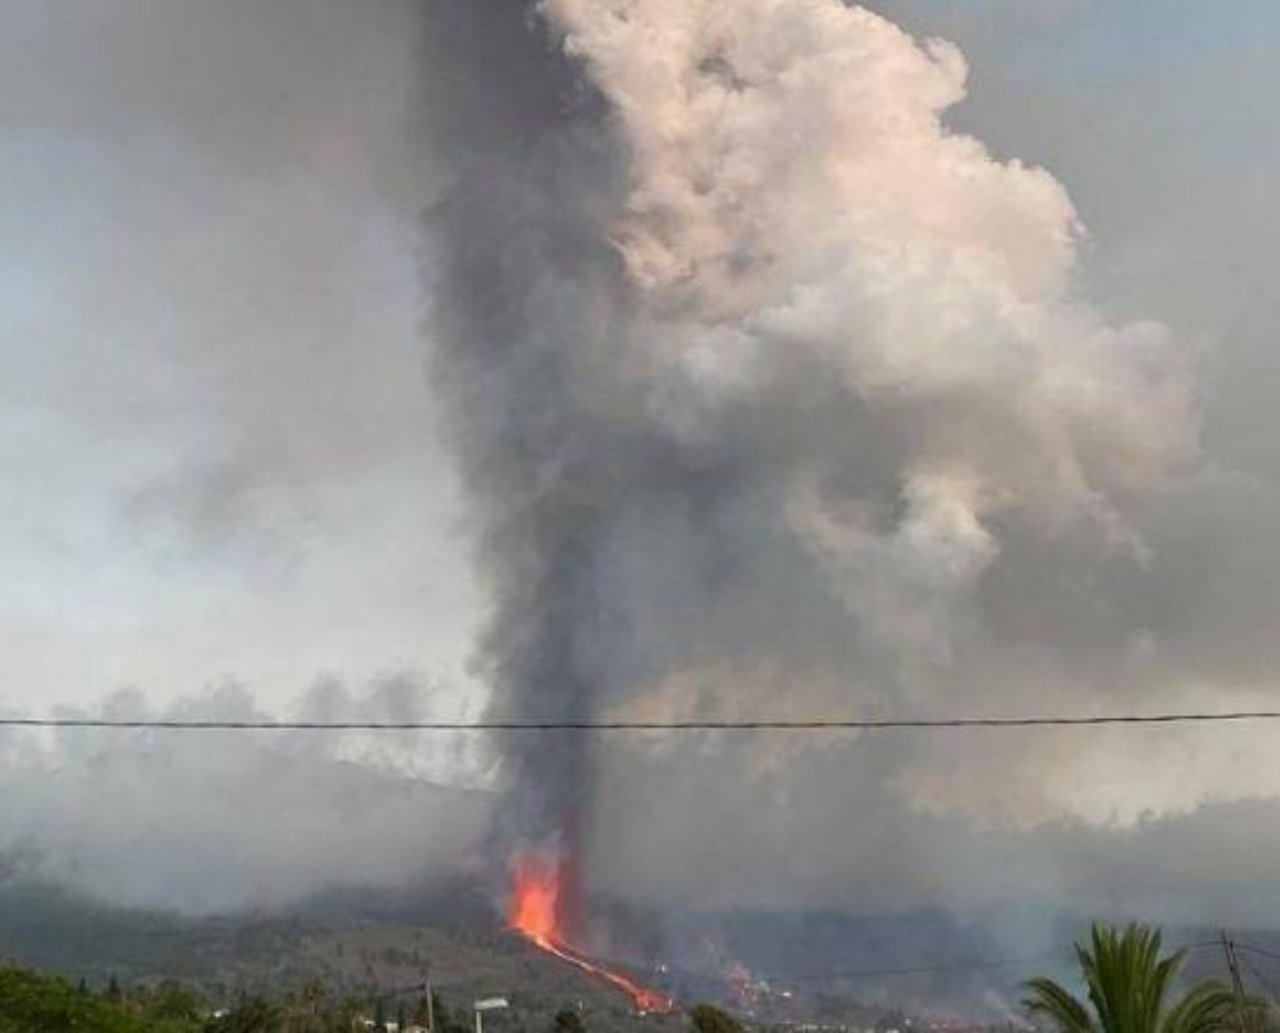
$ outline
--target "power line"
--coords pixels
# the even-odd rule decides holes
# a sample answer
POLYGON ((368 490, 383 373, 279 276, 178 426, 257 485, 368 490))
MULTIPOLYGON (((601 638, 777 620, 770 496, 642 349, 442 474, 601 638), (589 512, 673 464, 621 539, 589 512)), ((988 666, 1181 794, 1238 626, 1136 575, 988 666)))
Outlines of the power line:
MULTIPOLYGON (((1014 969, 1050 964, 1068 964, 1074 960, 1074 948, 1065 948, 1038 955, 1014 958, 978 959, 903 966, 849 969, 773 971, 748 971, 750 982, 770 982, 782 984, 811 983, 831 981, 884 978, 917 975, 932 975, 1014 969)), ((725 975, 700 975, 688 973, 678 973, 677 983, 701 985, 721 984, 730 981, 725 975)), ((1219 947, 1219 940, 1206 939, 1198 941, 1170 945, 1171 950, 1188 951, 1219 947)))
POLYGON ((505 720, 385 722, 373 721, 295 721, 171 719, 143 719, 0 717, 0 727, 69 729, 199 731, 406 732, 545 732, 568 731, 613 732, 818 731, 879 731, 945 729, 1002 729, 1044 727, 1070 728, 1122 725, 1159 725, 1251 722, 1280 720, 1280 710, 1255 710, 1250 711, 1064 716, 963 717, 953 718, 698 720, 649 721, 637 720, 505 720))
MULTIPOLYGON (((820 971, 748 973, 752 982, 800 983, 879 978, 915 975, 960 973, 1019 968, 1070 960, 1064 951, 1024 958, 876 968, 820 971)), ((708 984, 730 981, 724 976, 708 976, 690 979, 682 976, 683 981, 708 984)))
POLYGON ((1272 951, 1250 944, 1237 942, 1236 946, 1238 950, 1247 951, 1274 960, 1280 960, 1280 953, 1272 951))
MULTIPOLYGON (((1053 963, 1068 963, 1074 959, 1074 949, 1069 948, 1029 957, 948 962, 898 967, 827 971, 823 972, 796 972, 752 973, 752 978, 768 981, 807 982, 825 980, 872 978, 926 974, 946 974, 1020 968, 1053 963)), ((1217 940, 1202 940, 1170 946, 1177 951, 1189 951, 1219 946, 1217 940)))
MULTIPOLYGON (((1280 1001, 1280 996, 1277 995, 1276 990, 1272 983, 1253 963, 1247 956, 1240 959, 1245 966, 1262 985, 1273 1001, 1280 1001)), ((1237 948, 1242 947, 1238 943, 1237 948)))

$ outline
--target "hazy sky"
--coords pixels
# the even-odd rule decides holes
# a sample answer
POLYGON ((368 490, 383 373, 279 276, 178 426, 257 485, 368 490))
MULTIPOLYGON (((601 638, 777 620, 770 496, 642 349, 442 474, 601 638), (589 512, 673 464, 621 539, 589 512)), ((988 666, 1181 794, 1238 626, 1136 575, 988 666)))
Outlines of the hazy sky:
MULTIPOLYGON (((234 677, 269 701, 293 697, 322 673, 358 680, 408 667, 473 692, 464 667, 480 602, 469 577, 449 461, 435 441, 419 292, 420 212, 432 195, 432 159, 420 142, 420 106, 448 102, 420 90, 416 6, 407 0, 202 4, 119 0, 97 5, 19 0, 0 11, 0 543, 0 697, 15 710, 86 701, 125 685, 165 698, 234 677)), ((1002 153, 1047 165, 1068 188, 1093 236, 1088 260, 1108 285, 1102 302, 1162 317, 1203 348, 1209 439, 1232 462, 1276 471, 1269 424, 1254 418, 1275 408, 1267 230, 1276 221, 1280 75, 1270 57, 1280 13, 1264 0, 1219 7, 1186 2, 902 0, 877 6, 915 31, 958 41, 971 63, 970 97, 952 117, 1002 153)))
POLYGON ((460 684, 476 601, 457 539, 453 484, 434 440, 419 298, 419 221, 431 187, 419 130, 418 26, 412 2, 171 3, 125 0, 87 8, 75 2, 5 4, 0 17, 0 421, 0 480, 0 693, 9 709, 39 710, 134 685, 161 699, 234 677, 268 700, 293 695, 324 673, 357 680, 407 667, 460 684))
MULTIPOLYGON (((436 686, 430 706, 475 714, 485 691, 467 663, 490 606, 468 556, 468 507, 439 427, 460 427, 457 386, 429 356, 458 344, 428 315, 425 285, 447 261, 429 251, 426 210, 456 188, 457 155, 439 152, 460 80, 432 64, 453 47, 417 0, 102 0, 11 0, 0 9, 0 711, 91 708, 120 689, 113 707, 166 706, 233 681, 246 689, 204 696, 200 708, 352 714, 366 685, 375 714, 416 713, 419 686, 436 686)), ((963 674, 979 687, 949 698, 936 685, 888 702, 956 710, 1095 709, 1186 702, 1197 707, 1271 699, 1280 662, 1280 458, 1271 239, 1280 216, 1279 8, 1269 0, 1212 5, 1171 0, 888 0, 869 5, 915 35, 953 40, 968 63, 967 97, 945 113, 945 124, 981 138, 996 159, 1045 167, 1065 189, 1088 233, 1080 245, 1081 291, 1107 326, 1157 320, 1185 353, 1199 425, 1170 429, 1199 439, 1189 481, 1133 511, 1144 542, 1121 560, 1070 539, 1041 565, 1036 543, 987 512, 1004 554, 971 525, 958 601, 991 563, 977 606, 1006 634, 1025 627, 1027 648, 985 656, 963 674)), ((830 861, 846 850, 829 810, 849 803, 811 791, 822 807, 777 808, 770 822, 741 817, 754 798, 715 784, 716 763, 605 772, 601 799, 649 801, 667 832, 634 843, 616 807, 601 819, 602 871, 642 864, 669 899, 699 890, 699 864, 662 852, 708 811, 741 834, 763 870, 782 863, 772 852, 809 836, 815 859, 788 858, 812 893, 848 900, 901 857, 926 858, 955 817, 1020 826, 1036 808, 1106 824, 1280 794, 1280 772, 1264 732, 1199 739, 1101 740, 1085 754, 1059 738, 1033 750, 990 741, 976 766, 965 750, 940 739, 913 765, 884 745, 849 763, 818 752, 796 761, 777 799, 841 780, 867 786, 866 813, 884 815, 885 849, 854 879, 830 861), (997 799, 1003 779, 1020 772, 1034 785, 1019 799, 997 799)), ((794 555, 779 553, 779 566, 748 570, 743 583, 796 620, 781 656, 815 645, 829 679, 852 641, 831 630, 807 583, 783 598, 794 555)), ((1098 844, 1073 825, 1034 842, 1070 887, 1135 864, 1149 841, 1098 844)), ((632 549, 611 572, 643 601, 701 598, 679 580, 699 560, 661 555, 674 538, 656 524, 654 550, 632 549)), ((598 60, 595 84, 617 102, 634 86, 576 0, 549 4, 598 60)), ((1036 229, 1067 222, 1057 190, 1038 174, 982 158, 974 168, 1033 196, 1036 229)), ((676 647, 641 637, 599 645, 607 679, 626 680, 676 647)), ((246 882, 211 893, 210 907, 289 883, 290 831, 246 882)), ((64 818, 47 842, 93 857, 93 772, 75 782, 92 803, 64 818)), ((871 627, 897 604, 899 555, 884 556, 888 605, 851 587, 849 609, 871 627)), ((1070 263, 1038 237, 1025 252, 1042 263, 1000 273, 1019 288, 1070 263)), ((23 808, 34 828, 49 813, 41 760, 28 764, 23 808)), ((923 870, 904 899, 989 870, 977 849, 964 876, 923 870)), ((751 620, 771 630, 776 610, 762 606, 715 646, 756 647, 751 620)), ((207 853, 174 866, 174 897, 219 861, 207 853)), ((448 774, 437 754, 426 764, 377 760, 376 773, 448 774)), ((839 521, 824 523, 818 498, 807 529, 839 552, 839 521)), ((245 748, 244 777, 280 770, 280 757, 245 748)), ((662 623, 702 629, 692 607, 656 607, 662 623)), ((941 78, 921 88, 946 90, 958 75, 953 52, 939 47, 941 78)), ((1224 827, 1262 828, 1253 811, 1209 815, 1224 827)), ((134 792, 132 767, 113 755, 111 787, 134 792)), ((1195 821, 1180 817, 1159 834, 1198 842, 1195 821)), ((318 785, 351 755, 321 751, 318 785)), ((849 704, 819 687, 795 706, 849 704)), ((330 844, 320 876, 343 869, 342 844, 330 844)), ((420 842, 397 839, 397 858, 415 858, 420 842)), ((745 519, 729 531, 749 543, 758 529, 745 519)), ((86 880, 104 892, 121 889, 111 874, 86 880)), ((355 798, 379 799, 385 784, 373 780, 355 798)), ((1110 437, 1091 459, 1108 471, 1110 437)), ((886 53, 916 54, 886 34, 886 53)), ((475 93, 496 69, 475 66, 475 93)), ((933 645, 925 611, 920 652, 933 645)))
MULTIPOLYGON (((0 587, 0 698, 18 710, 86 700, 127 684, 164 697, 235 677, 269 700, 293 696, 323 672, 358 679, 407 667, 465 687, 469 631, 480 605, 456 531, 460 516, 448 461, 435 443, 418 292, 420 212, 432 193, 431 161, 420 140, 417 26, 410 0, 202 4, 119 0, 95 5, 17 0, 0 11, 0 587)), ((1225 457, 1276 472, 1270 425, 1252 418, 1280 402, 1270 338, 1268 231, 1278 215, 1273 184, 1280 161, 1280 74, 1270 56, 1280 13, 1264 0, 1217 6, 1186 2, 903 0, 879 6, 917 32, 942 34, 960 43, 971 63, 970 97, 953 116, 997 150, 1048 165, 1069 189, 1094 238, 1089 258, 1111 286, 1103 301, 1160 315, 1204 346, 1208 433, 1225 457)))

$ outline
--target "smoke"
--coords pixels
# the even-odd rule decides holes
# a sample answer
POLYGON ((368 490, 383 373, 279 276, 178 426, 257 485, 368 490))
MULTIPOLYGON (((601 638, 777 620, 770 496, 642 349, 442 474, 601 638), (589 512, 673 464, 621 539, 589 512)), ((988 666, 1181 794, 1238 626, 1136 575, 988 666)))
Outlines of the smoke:
MULTIPOLYGON (((232 670, 243 690, 165 704, 117 699, 133 713, 393 715, 410 710, 332 684, 309 701, 288 701, 315 670, 362 685, 373 671, 448 664, 478 609, 444 527, 451 485, 430 442, 432 395, 420 381, 412 279, 424 194, 433 394, 469 489, 489 629, 475 652, 491 715, 534 718, 975 715, 1271 705, 1280 552, 1269 371, 1275 334, 1257 228, 1267 161, 1215 150, 1198 135, 1224 111, 1257 112, 1254 78, 1221 72, 1231 48, 1202 48, 1191 92, 1180 64, 1128 48, 1122 14, 1091 23, 1130 67, 1161 68, 1142 90, 1077 89, 1096 45, 1072 35, 1077 67, 1041 78, 1040 53, 993 13, 903 1, 880 6, 969 30, 975 92, 958 49, 836 0, 193 4, 116 0, 110 17, 85 17, 78 4, 8 5, 4 695, 13 713, 81 699, 79 685, 141 685, 168 694, 232 670), (1107 293, 1087 287, 1134 225, 1157 235, 1115 255, 1119 308, 1176 313, 1178 339, 1155 321, 1121 316, 1107 293), (1216 396, 1182 345, 1185 326, 1229 335, 1216 396), (1098 237, 1051 174, 998 153, 1050 155, 1098 237)), ((0 738, 0 864, 134 903, 196 910, 281 903, 338 881, 397 883, 503 860, 516 845, 569 848, 598 910, 642 908, 693 935, 706 908, 976 909, 1032 899, 1110 916, 1264 917, 1280 763, 1265 729, 896 736, 501 737, 502 804, 435 783, 487 784, 486 756, 436 739, 0 738)), ((1045 950, 1017 921, 996 954, 1045 950)), ((450 717, 475 714, 461 689, 438 701, 450 717)))
MULTIPOLYGON (((237 733, 62 730, 47 735, 0 729, 0 777, 5 787, 5 816, 0 828, 0 875, 68 885, 114 905, 182 910, 196 914, 288 906, 327 890, 357 886, 392 888, 431 886, 474 869, 491 804, 489 793, 462 788, 464 772, 480 775, 467 743, 438 735, 308 735, 300 733, 237 733)), ((402 675, 380 680, 358 693, 333 680, 320 681, 290 708, 296 719, 319 721, 414 721, 439 713, 438 695, 416 678, 402 675)), ((118 719, 271 720, 241 686, 226 685, 157 710, 137 692, 117 692, 94 713, 118 719)))
MULTIPOLYGON (((484 97, 486 134, 456 127, 442 137, 463 160, 430 220, 436 367, 480 530, 480 554, 496 609, 479 653, 496 717, 550 721, 609 717, 867 716, 1089 707, 1099 670, 1154 671, 1141 607, 1093 611, 1135 593, 1154 557, 1142 521, 1197 463, 1197 416, 1184 352, 1158 322, 1110 322, 1080 292, 1078 258, 1085 232, 1062 186, 1045 170, 995 159, 977 140, 947 128, 946 112, 964 97, 965 59, 950 43, 914 40, 880 15, 835 1, 547 0, 507 28, 517 89, 484 97)), ((503 827, 512 839, 546 844, 582 822, 597 888, 675 898, 669 875, 725 902, 810 891, 849 872, 778 866, 776 853, 833 806, 871 821, 937 810, 1034 821, 1052 800, 1051 778, 1010 790, 1008 771, 1042 763, 1032 738, 961 783, 941 778, 950 754, 920 740, 595 743, 570 736, 502 743, 511 786, 503 827), (755 818, 771 796, 786 828, 755 818), (773 849, 733 849, 765 838, 773 849)), ((853 866, 911 893, 946 890, 908 877, 899 862, 931 867, 929 848, 911 844, 909 830, 856 850, 853 866)))
POLYGON ((197 0, 105 0, 90 13, 73 0, 15 0, 0 11, 0 295, 0 464, 6 497, 23 501, 0 514, 4 553, 0 581, 0 689, 14 711, 37 711, 135 684, 163 700, 229 675, 249 684, 271 710, 325 671, 361 683, 390 669, 419 668, 461 686, 476 603, 458 540, 448 459, 430 446, 434 416, 423 373, 417 252, 430 177, 423 174, 418 0, 385 0, 374 8, 344 0, 230 0, 213 10, 197 0))

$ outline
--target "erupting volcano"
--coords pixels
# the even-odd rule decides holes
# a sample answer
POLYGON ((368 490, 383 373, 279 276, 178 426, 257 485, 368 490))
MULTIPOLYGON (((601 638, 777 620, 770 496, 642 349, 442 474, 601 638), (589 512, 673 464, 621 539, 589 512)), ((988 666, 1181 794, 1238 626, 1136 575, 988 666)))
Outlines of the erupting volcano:
POLYGON ((673 1000, 661 992, 642 986, 626 976, 586 957, 568 944, 565 939, 563 917, 568 902, 566 894, 565 863, 561 857, 550 858, 525 855, 517 858, 512 864, 508 925, 541 949, 624 992, 631 998, 637 1011, 644 1013, 668 1013, 674 1010, 673 1000))

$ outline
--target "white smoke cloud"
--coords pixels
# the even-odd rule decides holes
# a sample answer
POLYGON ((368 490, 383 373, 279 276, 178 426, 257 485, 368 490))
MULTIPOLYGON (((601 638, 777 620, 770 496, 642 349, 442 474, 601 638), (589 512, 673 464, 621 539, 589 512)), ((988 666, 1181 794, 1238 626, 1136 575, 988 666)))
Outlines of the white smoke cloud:
MULTIPOLYGON (((678 378, 681 397, 709 420, 796 385, 786 382, 795 365, 814 360, 857 400, 918 425, 900 467, 906 515, 896 536, 908 551, 946 542, 966 553, 987 553, 993 546, 981 519, 1013 507, 1066 522, 1079 514, 1115 518, 1127 497, 1161 483, 1194 446, 1190 388, 1177 350, 1158 324, 1111 327, 1072 295, 1078 222, 1062 187, 1044 171, 993 160, 975 139, 946 131, 940 118, 963 95, 964 61, 951 45, 934 40, 921 46, 876 14, 836 2, 596 3, 550 0, 543 7, 613 107, 629 160, 630 190, 611 230, 641 297, 643 323, 630 342, 650 379, 678 378)), ((884 431, 902 435, 886 417, 884 431)))
MULTIPOLYGON (((884 17, 831 0, 749 0, 735 5, 667 0, 545 0, 540 9, 603 98, 625 162, 625 190, 603 229, 624 263, 620 320, 598 344, 583 382, 616 421, 739 483, 716 500, 728 523, 716 535, 751 584, 739 594, 682 571, 707 543, 669 516, 652 548, 639 547, 657 505, 622 500, 609 556, 643 553, 646 573, 627 570, 607 580, 610 605, 657 625, 643 640, 678 641, 732 669, 735 645, 718 631, 782 588, 760 568, 770 563, 824 597, 825 622, 857 647, 794 642, 804 631, 765 633, 779 647, 764 665, 805 664, 788 688, 813 707, 861 712, 893 692, 901 702, 945 703, 948 684, 974 678, 999 631, 980 598, 984 584, 1003 575, 1052 582, 1065 542, 1097 562, 1142 566, 1150 557, 1134 515, 1195 461, 1197 420, 1185 356, 1157 322, 1110 325, 1076 288, 1081 225, 1062 186, 1043 170, 994 159, 977 140, 946 128, 944 113, 964 96, 965 61, 946 41, 916 42, 884 17), (697 597, 698 627, 689 631, 684 598, 697 597), (1011 538, 1032 556, 1006 556, 1011 538), (881 684, 853 690, 859 674, 881 684)), ((756 650, 709 691, 720 698, 747 693, 763 658, 756 650)), ((606 679, 623 642, 592 675, 606 679)), ((688 673, 678 658, 655 681, 688 673)), ((963 695, 969 710, 987 701, 973 688, 963 695)))

